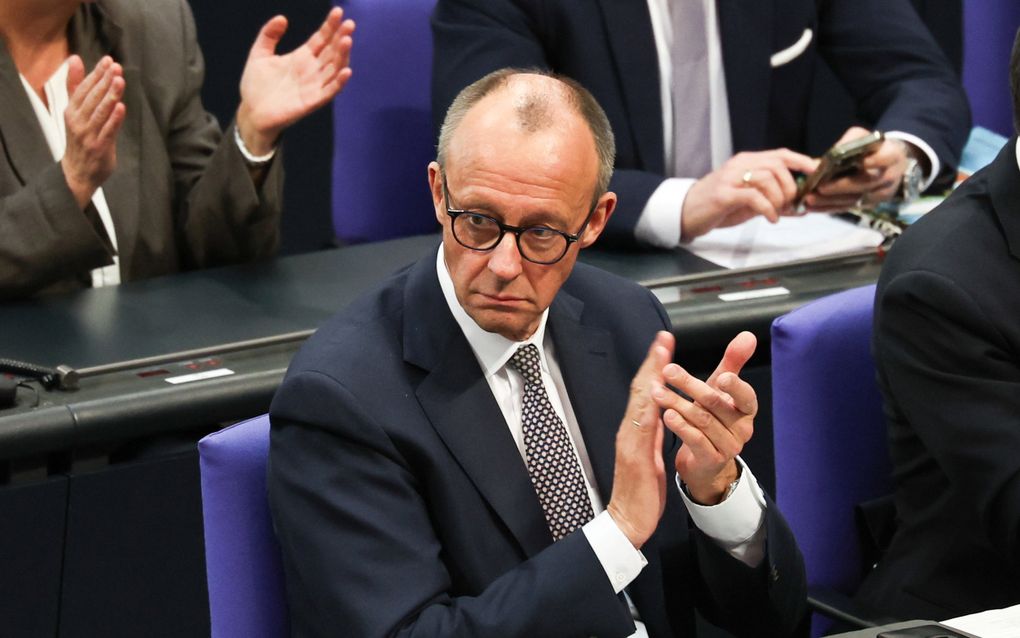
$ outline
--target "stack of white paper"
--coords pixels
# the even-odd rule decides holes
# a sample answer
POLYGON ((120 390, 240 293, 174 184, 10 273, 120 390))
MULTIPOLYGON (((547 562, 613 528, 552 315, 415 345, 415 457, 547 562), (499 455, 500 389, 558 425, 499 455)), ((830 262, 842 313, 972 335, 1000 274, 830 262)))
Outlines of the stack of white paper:
POLYGON ((943 621, 942 624, 984 638, 1020 638, 1020 604, 1008 608, 986 611, 943 621))
POLYGON ((772 224, 762 217, 757 217, 737 226, 715 229, 683 246, 688 250, 701 257, 727 268, 739 268, 760 266, 845 253, 878 246, 885 240, 882 234, 872 229, 858 226, 825 214, 809 214, 801 217, 782 217, 778 223, 772 224))

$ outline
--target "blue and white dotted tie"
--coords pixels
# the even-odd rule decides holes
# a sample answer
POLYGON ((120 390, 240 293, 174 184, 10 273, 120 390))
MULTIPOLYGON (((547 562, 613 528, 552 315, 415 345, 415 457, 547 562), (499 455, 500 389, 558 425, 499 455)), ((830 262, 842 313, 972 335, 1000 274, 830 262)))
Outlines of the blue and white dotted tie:
POLYGON ((539 354, 535 344, 528 344, 519 348, 508 363, 525 379, 522 423, 527 467, 554 540, 559 540, 591 520, 594 516, 580 464, 574 451, 566 427, 553 408, 541 378, 539 354))

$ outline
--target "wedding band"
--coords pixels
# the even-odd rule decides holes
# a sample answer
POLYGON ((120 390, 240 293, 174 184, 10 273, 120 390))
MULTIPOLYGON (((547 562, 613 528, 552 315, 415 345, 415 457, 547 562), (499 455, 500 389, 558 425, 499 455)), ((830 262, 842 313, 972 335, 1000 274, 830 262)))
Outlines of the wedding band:
POLYGON ((644 426, 638 421, 634 419, 631 419, 631 423, 635 428, 639 429, 643 429, 644 426))
POLYGON ((753 171, 748 170, 743 174, 742 178, 742 182, 744 186, 752 186, 753 171))
POLYGON ((859 210, 863 209, 863 208, 865 204, 865 200, 866 196, 865 195, 861 195, 855 204, 855 209, 859 210))

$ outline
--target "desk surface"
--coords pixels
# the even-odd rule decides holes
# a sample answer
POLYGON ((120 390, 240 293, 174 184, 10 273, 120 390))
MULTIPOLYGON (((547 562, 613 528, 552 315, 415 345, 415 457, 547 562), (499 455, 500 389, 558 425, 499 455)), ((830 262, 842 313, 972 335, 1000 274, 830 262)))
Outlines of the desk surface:
MULTIPOLYGON (((335 312, 390 273, 434 249, 439 236, 420 236, 281 258, 263 262, 183 274, 74 293, 64 296, 0 306, 0 356, 47 366, 65 365, 84 370, 169 354, 168 361, 139 363, 130 370, 108 371, 83 379, 79 391, 19 390, 17 407, 0 412, 0 459, 205 423, 235 420, 265 411, 293 353, 304 337, 335 312), (232 370, 232 375, 179 385, 167 384, 166 377, 220 367, 232 370), (290 334, 291 339, 202 356, 189 351, 290 334)), ((591 251, 583 251, 582 260, 649 286, 664 303, 683 342, 717 350, 740 329, 752 329, 765 341, 771 319, 809 300, 842 289, 874 282, 881 266, 878 254, 866 254, 751 271, 722 271, 683 250, 648 253, 591 251), (720 293, 742 293, 737 301, 721 301, 720 293), (779 287, 788 292, 770 296, 779 287)))
POLYGON ((915 638, 954 638, 958 636, 965 638, 979 638, 970 634, 946 627, 934 621, 924 620, 913 620, 860 630, 832 635, 828 638, 877 638, 880 634, 891 631, 925 627, 932 624, 936 627, 929 632, 918 633, 915 638), (938 628, 945 628, 940 632, 938 628))

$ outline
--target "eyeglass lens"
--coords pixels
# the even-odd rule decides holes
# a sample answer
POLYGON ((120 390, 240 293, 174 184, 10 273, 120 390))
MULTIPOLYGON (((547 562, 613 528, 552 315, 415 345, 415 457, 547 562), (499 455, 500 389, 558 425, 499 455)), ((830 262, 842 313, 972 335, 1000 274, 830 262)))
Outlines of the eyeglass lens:
MULTIPOLYGON (((482 250, 493 248, 500 239, 501 231, 499 224, 494 220, 484 215, 465 213, 454 218, 454 232, 457 239, 467 247, 482 250)), ((518 244, 524 257, 530 260, 540 262, 554 261, 561 257, 567 247, 568 239, 556 231, 542 227, 530 227, 521 232, 518 244)))

